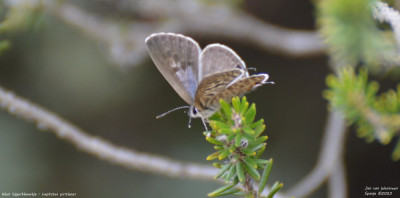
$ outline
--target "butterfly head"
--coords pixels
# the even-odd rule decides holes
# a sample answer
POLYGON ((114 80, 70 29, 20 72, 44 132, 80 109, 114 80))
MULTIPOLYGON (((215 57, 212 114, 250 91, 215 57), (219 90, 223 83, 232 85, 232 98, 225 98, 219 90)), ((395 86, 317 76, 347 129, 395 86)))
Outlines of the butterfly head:
POLYGON ((206 130, 208 130, 206 123, 209 123, 208 118, 216 112, 215 110, 207 109, 205 109, 201 110, 197 108, 193 105, 192 105, 189 112, 188 111, 189 120, 189 124, 188 125, 190 129, 191 125, 191 118, 201 118, 201 119, 206 130))

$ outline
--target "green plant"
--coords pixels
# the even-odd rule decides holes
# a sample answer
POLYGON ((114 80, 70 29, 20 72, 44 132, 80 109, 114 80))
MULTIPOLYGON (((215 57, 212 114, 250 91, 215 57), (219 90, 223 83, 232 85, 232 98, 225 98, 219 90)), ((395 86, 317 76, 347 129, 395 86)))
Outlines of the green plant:
POLYGON ((397 59, 396 46, 393 38, 390 32, 383 31, 377 25, 372 14, 372 9, 376 0, 322 0, 317 2, 317 22, 319 26, 319 31, 328 45, 329 52, 333 66, 340 66, 349 65, 356 66, 360 64, 369 67, 372 71, 377 72, 383 69, 382 65, 389 64, 397 59))
MULTIPOLYGON (((357 126, 357 135, 364 138, 369 142, 370 142, 376 139, 383 144, 388 144, 400 130, 400 83, 397 87, 397 91, 393 90, 390 90, 377 96, 379 85, 376 81, 368 82, 368 71, 362 68, 357 75, 352 67, 345 67, 340 70, 337 76, 331 74, 327 78, 327 83, 329 90, 324 91, 324 97, 330 101, 331 108, 339 109, 351 123, 355 123, 357 126)), ((397 145, 393 152, 392 156, 393 160, 400 160, 400 143, 399 139, 397 145)))
MULTIPOLYGON (((238 96, 232 99, 232 106, 222 100, 220 101, 221 109, 210 118, 210 125, 213 130, 204 132, 207 141, 212 144, 217 151, 207 157, 207 161, 217 159, 221 161, 213 164, 216 167, 220 169, 219 173, 214 177, 223 179, 227 184, 208 194, 208 196, 215 197, 230 194, 243 195, 246 197, 259 197, 265 188, 272 165, 272 159, 266 160, 260 158, 266 147, 266 141, 268 137, 261 135, 265 128, 264 120, 262 119, 255 121, 256 109, 254 104, 250 105, 244 96, 241 101, 238 96), (258 192, 253 186, 254 181, 259 181, 258 192), (244 189, 234 187, 240 182, 244 189), (264 170, 261 176, 259 170, 264 170)), ((283 187, 283 183, 276 182, 267 196, 272 197, 279 189, 283 187)))

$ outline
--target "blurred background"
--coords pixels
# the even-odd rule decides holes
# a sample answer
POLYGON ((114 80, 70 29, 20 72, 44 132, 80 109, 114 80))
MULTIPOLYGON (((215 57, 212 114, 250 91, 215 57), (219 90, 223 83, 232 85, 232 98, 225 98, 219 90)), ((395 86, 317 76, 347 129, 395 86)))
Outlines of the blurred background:
MULTIPOLYGON (((203 126, 200 119, 193 120, 191 129, 187 128, 188 116, 182 111, 175 112, 157 121, 154 116, 186 103, 174 91, 159 72, 147 54, 139 59, 121 63, 110 57, 109 46, 87 31, 66 22, 51 11, 44 9, 33 17, 40 21, 22 30, 0 35, 1 40, 8 39, 12 46, 0 54, 0 85, 54 112, 94 136, 98 136, 115 144, 184 161, 206 164, 212 164, 205 159, 214 149, 202 136, 203 126)), ((199 42, 202 48, 211 43, 222 43, 234 49, 249 67, 255 67, 257 72, 268 73, 276 85, 266 85, 247 95, 249 101, 257 104, 257 118, 264 118, 267 127, 265 133, 269 138, 264 158, 274 158, 274 164, 269 181, 281 181, 285 185, 282 191, 291 187, 313 169, 318 156, 327 116, 327 102, 322 96, 322 91, 326 89, 325 76, 331 72, 328 65, 328 59, 322 52, 309 56, 290 56, 262 48, 247 42, 248 38, 232 39, 215 34, 190 31, 181 28, 181 32, 199 42)), ((129 170, 98 159, 78 150, 68 142, 58 139, 53 133, 40 131, 32 124, 10 115, 5 111, 0 111, 0 192, 76 192, 78 197, 203 197, 221 185, 214 182, 177 179, 129 170)), ((368 144, 362 139, 357 138, 351 126, 344 144, 349 197, 363 197, 365 186, 400 186, 399 162, 393 162, 390 157, 394 142, 384 147, 376 142, 368 144)), ((201 1, 209 7, 221 6, 278 26, 301 30, 315 30, 314 6, 310 0, 285 0, 275 1, 249 0, 225 2, 216 5, 211 1, 201 1)), ((123 21, 140 22, 137 26, 130 26, 126 28, 138 29, 139 33, 168 31, 179 24, 179 18, 172 19, 162 18, 164 13, 143 13, 134 9, 141 1, 104 0, 98 1, 67 1, 89 13, 106 18, 113 18, 113 23, 123 23, 123 21), (150 27, 157 20, 166 20, 166 26, 150 27)), ((395 87, 396 79, 385 79, 381 85, 383 90, 395 87)), ((325 197, 326 190, 324 186, 310 197, 325 197)), ((162 1, 169 3, 177 9, 193 9, 188 5, 178 7, 175 1, 162 1)), ((2 2, 0 16, 4 18, 8 3, 2 2)), ((164 5, 153 1, 155 7, 164 5)), ((215 13, 223 17, 225 13, 215 13)), ((203 16, 193 15, 199 19, 203 16)))

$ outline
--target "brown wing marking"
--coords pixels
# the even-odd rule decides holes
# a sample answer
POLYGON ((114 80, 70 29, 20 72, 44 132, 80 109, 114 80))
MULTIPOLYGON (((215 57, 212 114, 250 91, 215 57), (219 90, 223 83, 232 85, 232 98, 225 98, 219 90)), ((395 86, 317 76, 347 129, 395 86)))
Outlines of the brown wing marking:
POLYGON ((210 75, 209 75, 202 79, 200 83, 197 88, 195 96, 194 104, 197 109, 201 111, 206 108, 208 107, 208 105, 209 101, 219 93, 225 89, 227 88, 227 86, 236 80, 242 78, 243 75, 244 77, 244 71, 241 69, 232 69, 234 70, 230 70, 210 75))
POLYGON ((233 98, 233 97, 238 96, 240 97, 244 95, 248 92, 260 86, 266 82, 268 78, 268 74, 257 74, 259 75, 255 75, 245 78, 243 78, 234 83, 214 96, 214 97, 209 100, 208 106, 213 108, 215 109, 219 108, 219 100, 222 99, 228 102, 233 98))

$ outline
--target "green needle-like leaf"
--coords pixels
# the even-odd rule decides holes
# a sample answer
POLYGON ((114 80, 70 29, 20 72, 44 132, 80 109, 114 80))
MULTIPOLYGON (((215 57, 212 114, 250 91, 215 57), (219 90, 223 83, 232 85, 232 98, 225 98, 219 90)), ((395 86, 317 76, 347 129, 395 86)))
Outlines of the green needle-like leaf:
POLYGON ((268 136, 262 136, 258 138, 257 138, 255 142, 253 143, 255 144, 259 144, 265 142, 268 138, 268 136))
POLYGON ((217 168, 220 169, 221 169, 223 165, 220 163, 214 162, 212 165, 217 168))
POLYGON ((240 193, 242 191, 240 189, 232 188, 228 190, 227 190, 224 192, 219 194, 219 196, 223 196, 227 195, 240 193))
POLYGON ((223 145, 223 142, 216 140, 216 139, 209 136, 205 138, 207 139, 206 140, 212 144, 217 145, 223 145))
POLYGON ((239 133, 238 133, 235 138, 235 146, 238 147, 241 145, 242 137, 243 136, 239 133))
POLYGON ((250 128, 254 129, 260 126, 265 122, 263 121, 265 120, 261 119, 255 122, 250 125, 250 128))
POLYGON ((248 110, 249 104, 246 99, 246 97, 243 97, 242 100, 241 109, 240 110, 240 114, 242 114, 242 115, 248 110))
POLYGON ((266 143, 261 143, 259 144, 258 144, 252 147, 248 147, 248 149, 255 152, 261 149, 266 146, 266 143))
POLYGON ((227 141, 232 141, 236 136, 236 134, 234 133, 230 134, 229 134, 227 138, 227 141))
POLYGON ((220 155, 218 157, 219 160, 222 160, 229 156, 230 152, 227 148, 225 151, 224 149, 221 153, 220 151, 220 155))
POLYGON ((218 158, 219 154, 220 156, 221 151, 218 151, 214 153, 209 155, 210 156, 207 156, 206 160, 213 160, 217 158, 218 158))
POLYGON ((257 181, 260 180, 260 175, 258 171, 256 170, 257 169, 251 166, 249 166, 249 164, 242 162, 241 163, 242 166, 246 171, 253 179, 257 181))
POLYGON ((273 198, 273 197, 283 186, 283 184, 277 181, 278 182, 275 182, 271 189, 271 190, 267 196, 267 198, 273 198))
POLYGON ((236 147, 233 143, 229 148, 229 152, 232 153, 236 150, 236 147))
POLYGON ((232 164, 230 163, 223 165, 219 172, 218 173, 214 178, 215 179, 219 178, 221 176, 227 171, 231 168, 232 164))
POLYGON ((244 118, 245 116, 245 121, 247 124, 251 124, 254 120, 256 113, 256 108, 254 102, 250 107, 248 111, 245 113, 244 118))
POLYGON ((254 135, 255 133, 255 131, 246 126, 245 126, 242 128, 244 132, 250 135, 254 135))
POLYGON ((266 128, 265 124, 263 124, 254 129, 255 135, 257 137, 261 135, 261 134, 265 129, 266 128))
POLYGON ((219 121, 213 121, 213 123, 216 127, 218 129, 223 129, 227 128, 230 129, 231 127, 231 126, 223 122, 219 121))
POLYGON ((241 102, 239 98, 240 97, 234 97, 232 100, 232 104, 233 108, 235 111, 236 112, 240 112, 241 102))
POLYGON ((265 167, 262 174, 261 179, 259 183, 259 187, 258 192, 260 194, 262 193, 267 183, 270 172, 272 167, 273 161, 271 158, 268 163, 265 167))
POLYGON ((269 164, 269 161, 264 159, 253 159, 253 160, 257 165, 259 167, 265 167, 263 166, 267 164, 268 162, 269 164))
POLYGON ((221 145, 215 145, 214 148, 216 150, 222 150, 225 148, 221 145))
POLYGON ((243 158, 243 161, 250 166, 254 168, 257 168, 257 164, 252 157, 247 157, 243 158))
POLYGON ((232 180, 236 173, 236 164, 232 164, 230 168, 228 173, 227 174, 225 178, 226 183, 227 182, 231 180, 232 180))
POLYGON ((242 167, 242 164, 239 162, 237 162, 236 165, 236 170, 237 176, 240 182, 243 183, 245 180, 245 175, 244 171, 242 167))
MULTIPOLYGON (((235 183, 231 183, 226 185, 225 185, 219 188, 208 194, 209 197, 216 197, 221 196, 224 194, 221 194, 229 190, 236 185, 235 183)), ((236 192, 230 192, 232 193, 228 193, 231 194, 236 192)), ((237 190, 239 189, 234 189, 237 190)))
POLYGON ((255 156, 256 154, 257 153, 247 148, 244 148, 240 150, 243 154, 250 156, 255 156))
POLYGON ((221 99, 220 102, 221 107, 226 117, 231 117, 232 113, 232 109, 230 107, 228 103, 221 99))
POLYGON ((261 147, 256 153, 256 157, 255 155, 256 158, 260 158, 263 153, 264 153, 266 146, 261 147))
POLYGON ((221 134, 229 134, 233 133, 233 130, 229 128, 223 128, 217 131, 221 134))

